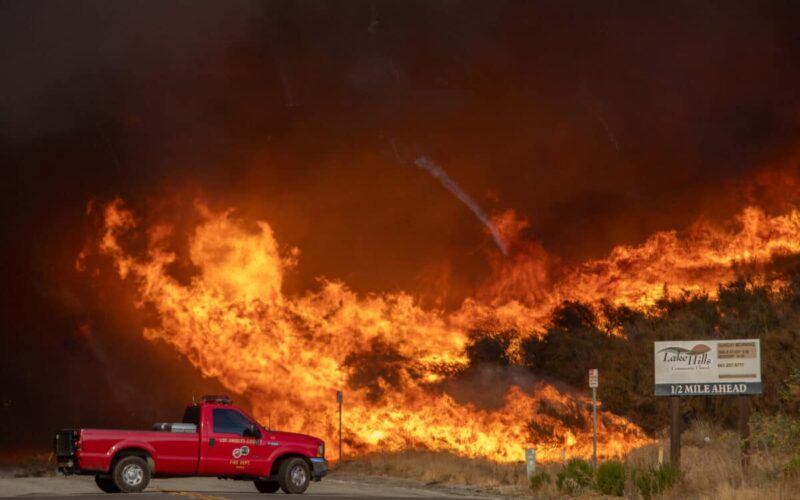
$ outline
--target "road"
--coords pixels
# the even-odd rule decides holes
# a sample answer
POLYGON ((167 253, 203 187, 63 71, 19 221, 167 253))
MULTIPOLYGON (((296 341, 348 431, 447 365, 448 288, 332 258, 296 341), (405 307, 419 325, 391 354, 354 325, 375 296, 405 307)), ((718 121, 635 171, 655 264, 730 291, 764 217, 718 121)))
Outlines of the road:
MULTIPOLYGON (((471 490, 430 486, 411 481, 398 481, 367 477, 345 476, 334 476, 311 484, 305 495, 299 498, 311 499, 322 498, 358 498, 387 500, 393 498, 401 499, 442 498, 478 499, 497 498, 471 490)), ((154 479, 142 495, 148 500, 259 500, 268 495, 257 492, 251 482, 220 480, 213 478, 182 478, 178 479, 154 479)), ((29 478, 0 477, 0 497, 14 497, 23 496, 28 500, 39 500, 68 497, 72 500, 98 500, 103 493, 97 488, 92 476, 82 476, 29 478)))

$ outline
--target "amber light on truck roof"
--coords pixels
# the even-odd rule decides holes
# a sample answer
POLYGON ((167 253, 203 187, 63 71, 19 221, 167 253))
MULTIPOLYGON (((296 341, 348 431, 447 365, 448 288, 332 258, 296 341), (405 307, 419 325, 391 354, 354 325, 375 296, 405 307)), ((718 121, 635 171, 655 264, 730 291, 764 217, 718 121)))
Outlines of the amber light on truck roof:
POLYGON ((230 397, 226 395, 204 395, 201 399, 201 403, 211 403, 231 405, 232 401, 230 397))

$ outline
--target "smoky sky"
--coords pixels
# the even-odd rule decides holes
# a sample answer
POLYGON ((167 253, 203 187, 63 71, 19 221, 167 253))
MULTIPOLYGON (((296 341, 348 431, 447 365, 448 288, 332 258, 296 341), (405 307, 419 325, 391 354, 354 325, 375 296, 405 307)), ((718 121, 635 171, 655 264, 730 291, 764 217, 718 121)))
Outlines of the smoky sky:
POLYGON ((119 376, 134 401, 149 401, 148 414, 201 385, 219 390, 163 346, 143 344, 140 333, 145 321, 113 283, 76 274, 73 264, 92 227, 84 210, 89 200, 106 201, 118 195, 143 213, 167 199, 172 207, 187 207, 199 195, 217 209, 236 207, 242 217, 269 220, 281 245, 300 247, 300 266, 286 281, 293 291, 313 287, 318 275, 342 279, 360 291, 433 289, 443 305, 456 304, 487 275, 486 254, 494 251, 488 234, 466 207, 412 162, 427 155, 489 214, 511 208, 530 222, 525 234, 568 262, 602 255, 615 244, 639 242, 656 230, 684 227, 700 215, 729 216, 745 201, 721 195, 797 149, 799 95, 800 9, 791 2, 403 2, 1 1, 0 6, 0 160, 2 167, 2 233, 3 427, 23 426, 29 442, 42 442, 33 428, 59 425, 62 409, 84 408, 84 418, 101 423, 124 414, 124 402, 94 410, 87 393, 108 395, 119 376), (102 352, 117 359, 120 345, 128 352, 118 375, 108 375, 102 352), (87 348, 82 332, 88 323, 99 346, 87 348), (181 377, 157 390, 153 380, 181 373, 181 377), (73 378, 72 387, 64 388, 65 372, 73 378))

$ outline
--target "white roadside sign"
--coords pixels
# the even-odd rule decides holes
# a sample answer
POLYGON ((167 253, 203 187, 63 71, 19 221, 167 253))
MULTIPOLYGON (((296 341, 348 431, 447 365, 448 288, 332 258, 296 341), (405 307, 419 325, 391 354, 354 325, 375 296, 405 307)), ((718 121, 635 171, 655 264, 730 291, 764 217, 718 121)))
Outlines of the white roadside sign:
POLYGON ((588 373, 589 385, 590 388, 596 388, 599 386, 598 369, 589 369, 588 373))
POLYGON ((708 340, 655 342, 655 396, 671 396, 761 394, 761 356, 759 339, 735 339, 733 340, 708 340))

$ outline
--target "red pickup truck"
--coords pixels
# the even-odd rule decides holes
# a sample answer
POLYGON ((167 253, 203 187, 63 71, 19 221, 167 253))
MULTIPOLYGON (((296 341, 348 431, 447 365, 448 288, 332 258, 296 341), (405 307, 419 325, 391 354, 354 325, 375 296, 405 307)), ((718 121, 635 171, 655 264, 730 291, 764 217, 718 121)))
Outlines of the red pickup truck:
POLYGON ((257 490, 263 493, 274 493, 281 489, 287 493, 304 493, 311 480, 318 481, 327 474, 324 441, 311 436, 270 430, 260 425, 224 396, 204 396, 201 401, 187 406, 181 423, 156 423, 153 431, 70 429, 58 431, 55 436, 55 448, 59 473, 93 475, 98 486, 104 493, 139 492, 145 489, 151 477, 206 476, 253 481, 257 490))

